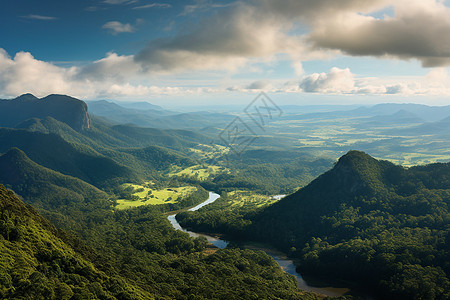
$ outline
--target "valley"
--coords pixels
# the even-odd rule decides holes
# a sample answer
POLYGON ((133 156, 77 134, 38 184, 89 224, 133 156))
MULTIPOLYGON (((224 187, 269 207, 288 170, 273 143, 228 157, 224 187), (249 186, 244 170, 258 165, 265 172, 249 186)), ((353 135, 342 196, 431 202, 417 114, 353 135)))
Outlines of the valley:
POLYGON ((206 0, 160 1, 138 0, 21 1, 3 0, 0 9, 0 300, 450 300, 450 0, 339 0, 206 0))
MULTIPOLYGON (((440 119, 436 111, 445 116, 447 108, 404 106, 386 105, 326 111, 322 108, 302 114, 301 107, 293 107, 278 119, 266 124, 263 129, 253 128, 257 137, 240 152, 237 143, 227 144, 224 134, 233 113, 186 112, 166 111, 161 107, 137 110, 106 102, 91 103, 60 95, 39 99, 26 94, 17 99, 1 101, 66 101, 89 113, 77 121, 62 118, 59 112, 46 107, 44 111, 0 124, 0 179, 0 184, 15 192, 1 191, 18 206, 30 205, 34 207, 30 213, 59 233, 48 236, 49 242, 59 238, 66 244, 63 252, 76 253, 81 265, 89 265, 89 273, 70 267, 55 254, 27 253, 38 267, 33 272, 16 257, 11 257, 11 236, 19 236, 15 242, 28 246, 29 239, 19 238, 28 225, 6 204, 1 213, 4 231, 1 252, 10 259, 1 268, 0 295, 7 298, 27 296, 23 281, 44 278, 45 288, 32 287, 33 298, 56 299, 65 293, 71 297, 123 299, 189 299, 195 296, 207 299, 254 299, 258 298, 321 299, 326 295, 354 299, 370 293, 380 298, 410 299, 414 294, 428 299, 446 299, 449 286, 449 195, 448 168, 450 157, 445 118, 440 119), (325 285, 352 289, 322 290, 309 287, 311 277, 325 285), (17 264, 20 275, 11 276, 11 263, 17 264), (193 125, 181 124, 178 120, 189 120, 193 125), (261 251, 260 244, 271 251, 261 251), (123 120, 136 121, 124 125, 123 120)), ((252 121, 237 113, 247 124, 252 121)))
MULTIPOLYGON (((295 276, 297 281, 297 285, 299 289, 315 293, 326 296, 336 297, 341 296, 349 292, 349 289, 345 288, 335 288, 331 287, 321 288, 308 285, 302 277, 296 270, 294 262, 288 258, 285 254, 274 249, 269 248, 267 245, 252 243, 251 242, 239 241, 239 246, 248 249, 264 252, 273 258, 280 266, 287 273, 295 276)), ((193 232, 185 229, 177 222, 176 215, 169 215, 168 219, 175 230, 180 230, 187 233, 192 237, 205 237, 208 241, 210 243, 216 247, 222 249, 226 248, 230 243, 230 242, 218 237, 214 237, 206 234, 193 232)), ((188 209, 188 211, 196 211, 207 205, 210 205, 220 198, 220 195, 210 192, 209 197, 206 201, 192 208, 188 209)), ((252 201, 251 205, 256 203, 258 205, 264 205, 267 203, 256 201, 252 201)), ((247 200, 242 200, 239 204, 243 204, 247 200)), ((268 198, 271 199, 276 198, 276 196, 268 198)))

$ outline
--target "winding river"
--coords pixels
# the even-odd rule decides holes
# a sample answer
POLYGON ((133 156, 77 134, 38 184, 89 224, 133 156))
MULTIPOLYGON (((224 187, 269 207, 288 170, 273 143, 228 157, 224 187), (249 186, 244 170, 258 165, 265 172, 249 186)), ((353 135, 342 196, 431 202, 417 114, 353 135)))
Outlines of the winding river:
MULTIPOLYGON (((303 290, 323 294, 329 296, 340 296, 349 291, 349 289, 344 288, 322 287, 313 287, 307 284, 300 274, 296 270, 296 268, 292 260, 288 259, 285 254, 272 249, 253 246, 250 246, 249 249, 258 250, 262 250, 272 257, 280 266, 284 271, 296 277, 298 287, 303 290)), ((176 219, 176 214, 168 215, 168 219, 172 225, 176 230, 180 230, 187 233, 192 237, 196 237, 203 236, 212 244, 221 249, 225 249, 228 244, 227 241, 204 234, 193 232, 182 228, 176 219)), ((209 192, 209 196, 207 200, 192 208, 188 209, 188 211, 195 211, 217 200, 221 196, 213 192, 209 192)))

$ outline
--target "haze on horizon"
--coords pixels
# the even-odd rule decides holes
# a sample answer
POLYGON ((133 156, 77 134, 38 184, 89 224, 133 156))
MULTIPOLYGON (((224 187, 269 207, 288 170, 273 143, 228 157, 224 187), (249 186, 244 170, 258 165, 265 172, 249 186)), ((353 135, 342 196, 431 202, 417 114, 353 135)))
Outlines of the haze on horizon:
POLYGON ((66 94, 86 100, 101 99, 114 99, 124 101, 144 100, 164 106, 185 105, 237 104, 250 101, 261 91, 267 92, 281 104, 370 104, 386 102, 409 102, 433 105, 446 105, 450 94, 450 8, 449 1, 437 0, 374 0, 309 1, 304 0, 188 1, 107 0, 57 1, 5 0, 0 5, 0 98, 12 98, 24 93, 32 93, 40 98, 52 93, 66 94))

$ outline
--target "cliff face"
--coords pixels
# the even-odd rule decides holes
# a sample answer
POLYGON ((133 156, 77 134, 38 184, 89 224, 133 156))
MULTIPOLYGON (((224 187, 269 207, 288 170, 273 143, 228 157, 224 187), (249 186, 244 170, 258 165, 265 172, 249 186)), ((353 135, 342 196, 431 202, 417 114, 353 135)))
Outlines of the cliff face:
POLYGON ((39 99, 30 94, 26 94, 11 100, 0 100, 0 126, 7 127, 14 127, 26 120, 33 118, 44 118, 50 116, 57 120, 67 124, 77 131, 81 131, 90 128, 90 120, 88 114, 88 109, 86 103, 78 99, 63 95, 50 95, 44 98, 39 99))

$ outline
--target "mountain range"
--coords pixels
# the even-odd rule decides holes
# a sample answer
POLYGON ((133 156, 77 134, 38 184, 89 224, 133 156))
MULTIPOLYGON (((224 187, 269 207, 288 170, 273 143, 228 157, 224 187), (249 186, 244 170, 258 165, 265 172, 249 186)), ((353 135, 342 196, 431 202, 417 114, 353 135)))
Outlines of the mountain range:
MULTIPOLYGON (((310 294, 299 294, 290 279, 264 255, 245 250, 231 249, 205 255, 205 243, 200 239, 193 240, 183 233, 173 231, 164 214, 170 206, 146 206, 128 210, 115 210, 123 183, 163 185, 174 181, 177 185, 191 185, 223 193, 241 189, 252 193, 271 194, 290 193, 287 197, 272 205, 243 209, 214 211, 205 206, 201 211, 180 213, 180 224, 202 231, 225 233, 231 237, 266 242, 282 250, 295 260, 301 273, 326 281, 355 285, 385 299, 450 299, 450 229, 449 225, 450 185, 450 162, 405 168, 358 151, 351 151, 341 157, 331 169, 332 161, 329 157, 295 147, 297 127, 287 126, 286 137, 281 136, 284 121, 292 119, 306 128, 316 119, 341 117, 356 120, 352 127, 363 139, 367 128, 379 128, 380 132, 396 126, 396 134, 413 135, 415 131, 445 138, 448 134, 448 109, 410 105, 383 105, 331 112, 287 115, 276 124, 268 124, 255 143, 241 153, 224 155, 224 145, 210 145, 219 127, 236 117, 229 114, 193 113, 174 113, 150 104, 135 103, 125 107, 108 101, 90 102, 95 117, 84 102, 67 96, 53 95, 39 99, 27 93, 15 99, 0 101, 0 181, 69 234, 56 230, 49 222, 11 193, 0 187, 2 233, 0 252, 7 258, 0 269, 0 297, 48 299, 76 297, 83 298, 124 299, 162 297, 186 299, 191 293, 209 298, 211 289, 219 292, 220 298, 273 297, 314 299, 310 294), (226 156, 226 168, 207 164, 224 162, 222 155, 226 156), (33 263, 22 263, 20 256, 33 263)), ((378 142, 380 148, 392 140, 378 142)), ((194 197, 195 203, 203 201, 194 197)))

